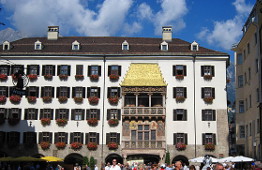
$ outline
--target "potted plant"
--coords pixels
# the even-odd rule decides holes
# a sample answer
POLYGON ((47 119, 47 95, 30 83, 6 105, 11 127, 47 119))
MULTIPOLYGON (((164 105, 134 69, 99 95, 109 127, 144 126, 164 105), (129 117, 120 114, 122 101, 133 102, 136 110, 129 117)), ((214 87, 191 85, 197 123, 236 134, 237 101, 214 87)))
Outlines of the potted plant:
POLYGON ((75 79, 77 80, 81 80, 84 79, 84 75, 75 75, 75 79))
POLYGON ((186 148, 186 144, 181 142, 179 142, 175 145, 177 150, 180 151, 187 149, 186 148))
POLYGON ((205 149, 205 150, 210 151, 214 151, 215 149, 215 145, 212 143, 208 143, 204 145, 205 149))
POLYGON ((88 99, 89 103, 93 105, 98 104, 99 98, 96 96, 90 96, 88 99))
POLYGON ((92 126, 96 126, 98 123, 98 122, 97 118, 91 118, 87 120, 88 124, 92 126))
POLYGON ((82 148, 82 143, 78 142, 75 142, 71 143, 71 149, 76 150, 78 150, 82 148))
POLYGON ((49 143, 51 142, 42 141, 40 144, 41 148, 44 150, 45 150, 49 149, 51 144, 49 143))
POLYGON ((117 126, 119 122, 119 120, 117 119, 109 119, 108 122, 109 125, 112 126, 117 126))
POLYGON ((185 98, 184 96, 176 96, 176 101, 179 102, 184 102, 185 98))
POLYGON ((64 74, 60 74, 59 77, 61 79, 66 80, 68 77, 68 75, 64 74))
POLYGON ((36 96, 27 96, 27 99, 29 103, 35 103, 37 98, 36 96))
POLYGON ((97 75, 90 75, 90 79, 94 81, 98 80, 99 76, 97 75))
POLYGON ((203 100, 207 103, 212 103, 214 98, 211 96, 209 97, 204 97, 203 100))
POLYGON ((90 150, 96 150, 97 148, 97 143, 93 142, 89 142, 87 145, 87 148, 90 150))
POLYGON ((115 142, 109 142, 107 145, 110 150, 113 150, 118 149, 118 144, 115 142))
POLYGON ((213 76, 211 75, 205 75, 203 76, 205 80, 211 80, 213 76))
POLYGON ((40 121, 41 119, 41 124, 44 126, 50 125, 51 121, 50 118, 41 118, 40 121))
POLYGON ((83 97, 74 97, 74 101, 77 103, 82 103, 83 101, 83 97))
POLYGON ((118 80, 119 79, 119 75, 114 74, 110 74, 112 75, 109 75, 110 80, 118 80))
POLYGON ((66 147, 66 143, 64 142, 59 142, 55 143, 55 145, 59 151, 60 150, 61 150, 65 148, 66 147))
POLYGON ((38 76, 35 74, 30 74, 26 76, 28 76, 28 77, 31 81, 36 80, 38 76))
POLYGON ((7 80, 8 76, 5 74, 0 74, 0 80, 7 80))
POLYGON ((6 101, 6 96, 2 95, 0 95, 0 103, 5 103, 6 101))
POLYGON ((18 124, 20 120, 19 118, 8 118, 8 121, 9 125, 14 126, 18 124))
POLYGON ((118 103, 119 98, 117 97, 109 97, 108 100, 110 104, 114 105, 118 103))
POLYGON ((180 80, 184 79, 184 75, 176 75, 176 79, 180 80))
POLYGON ((13 95, 9 97, 9 98, 12 103, 19 103, 21 100, 21 96, 17 95, 13 95))
POLYGON ((65 126, 67 124, 68 120, 66 119, 56 119, 56 122, 58 126, 65 126))
POLYGON ((52 79, 53 77, 53 75, 49 74, 45 74, 44 77, 46 79, 52 79))
POLYGON ((42 97, 43 101, 43 102, 48 103, 52 101, 52 97, 50 96, 44 96, 42 97))
POLYGON ((60 103, 64 103, 67 102, 68 98, 67 96, 59 96, 58 100, 59 100, 60 103))

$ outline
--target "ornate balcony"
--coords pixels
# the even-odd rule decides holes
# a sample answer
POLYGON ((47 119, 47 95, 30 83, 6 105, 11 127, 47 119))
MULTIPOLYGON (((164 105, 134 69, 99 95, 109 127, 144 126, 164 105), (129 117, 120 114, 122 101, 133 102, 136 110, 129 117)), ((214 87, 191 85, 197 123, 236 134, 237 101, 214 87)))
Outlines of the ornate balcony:
POLYGON ((166 144, 164 140, 156 140, 154 141, 150 140, 144 141, 146 140, 141 141, 143 140, 139 141, 122 141, 123 145, 123 149, 165 149, 166 144))
POLYGON ((160 118, 164 119, 165 117, 165 108, 163 107, 124 107, 123 118, 128 118, 130 119, 132 117, 146 117, 153 118, 151 117, 160 118))

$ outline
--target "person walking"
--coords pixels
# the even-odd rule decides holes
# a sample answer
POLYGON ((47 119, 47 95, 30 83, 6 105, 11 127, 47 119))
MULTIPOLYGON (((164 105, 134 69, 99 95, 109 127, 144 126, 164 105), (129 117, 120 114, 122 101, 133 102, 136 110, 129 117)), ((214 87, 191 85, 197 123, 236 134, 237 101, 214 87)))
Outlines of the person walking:
POLYGON ((117 160, 115 159, 112 160, 112 166, 111 164, 110 170, 121 170, 121 169, 117 164, 117 160))

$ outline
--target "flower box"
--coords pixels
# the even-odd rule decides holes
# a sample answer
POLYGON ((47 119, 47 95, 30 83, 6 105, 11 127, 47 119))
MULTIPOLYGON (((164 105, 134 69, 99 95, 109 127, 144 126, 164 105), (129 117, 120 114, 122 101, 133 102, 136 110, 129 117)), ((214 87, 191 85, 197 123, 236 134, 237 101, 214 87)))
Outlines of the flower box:
POLYGON ((5 74, 0 74, 0 80, 7 80, 8 76, 5 74))
POLYGON ((78 150, 82 148, 82 143, 77 142, 73 142, 72 144, 71 142, 71 149, 76 150, 78 150))
POLYGON ((55 143, 55 145, 59 151, 60 150, 61 150, 65 148, 66 147, 66 143, 64 142, 59 142, 55 143))
POLYGON ((17 125, 20 121, 20 119, 18 118, 8 118, 8 121, 9 125, 13 126, 17 125))
POLYGON ((83 97, 74 97, 74 101, 77 103, 82 103, 83 101, 83 97))
POLYGON ((204 97, 203 100, 207 103, 212 103, 214 98, 212 97, 204 97))
POLYGON ((44 78, 47 79, 52 79, 53 77, 53 75, 49 74, 44 75, 44 78))
POLYGON ((119 98, 117 97, 109 97, 108 100, 110 104, 114 105, 118 103, 119 98))
POLYGON ((184 75, 176 75, 176 79, 181 80, 185 79, 184 78, 184 75))
POLYGON ((52 97, 50 96, 44 96, 42 97, 43 101, 43 102, 48 103, 52 101, 52 97))
POLYGON ((56 119, 56 122, 58 126, 65 126, 68 122, 68 120, 66 119, 56 119))
POLYGON ((65 80, 68 78, 68 75, 62 74, 61 75, 60 73, 59 78, 65 80))
POLYGON ((176 96, 176 101, 179 102, 184 102, 185 98, 184 96, 176 96))
POLYGON ((80 80, 84 79, 84 75, 75 75, 75 79, 80 80))
POLYGON ((89 142, 87 145, 87 148, 90 150, 96 150, 97 148, 97 143, 93 142, 89 142))
POLYGON ((37 79, 39 77, 35 74, 30 74, 28 75, 27 75, 30 80, 32 81, 37 79))
POLYGON ((211 80, 213 76, 211 75, 205 75, 203 76, 205 80, 211 80))
POLYGON ((118 80, 119 79, 119 75, 114 74, 110 74, 112 75, 109 75, 110 80, 118 80))
POLYGON ((178 151, 181 151, 186 149, 186 144, 180 142, 175 145, 175 146, 178 151))
POLYGON ((51 121, 50 118, 41 118, 40 121, 41 119, 41 124, 44 126, 50 125, 51 121))
POLYGON ((90 79, 96 81, 94 80, 98 80, 99 76, 97 75, 90 75, 90 79))
POLYGON ((112 126, 117 126, 119 122, 119 120, 117 119, 109 119, 108 122, 109 125, 112 126))
POLYGON ((92 126, 96 126, 98 123, 98 122, 97 118, 91 118, 87 120, 88 124, 92 126))
POLYGON ((215 145, 212 143, 208 143, 204 145, 205 150, 210 151, 214 151, 215 149, 215 145))
POLYGON ((6 96, 2 95, 0 97, 0 103, 5 103, 6 101, 6 96))
POLYGON ((40 143, 41 148, 44 150, 45 150, 49 149, 51 144, 48 142, 47 142, 44 141, 40 143))
POLYGON ((109 142, 107 145, 110 150, 113 150, 118 149, 118 144, 115 142, 109 142))
POLYGON ((99 98, 96 96, 92 96, 88 98, 88 100, 91 105, 95 105, 98 104, 99 98))
POLYGON ((27 96, 27 99, 29 103, 35 103, 37 98, 36 96, 27 96))
POLYGON ((21 100, 21 96, 17 95, 13 95, 9 97, 9 98, 12 103, 19 103, 21 100))
POLYGON ((59 98, 58 99, 60 103, 63 103, 67 102, 68 98, 69 97, 63 96, 59 96, 59 98))

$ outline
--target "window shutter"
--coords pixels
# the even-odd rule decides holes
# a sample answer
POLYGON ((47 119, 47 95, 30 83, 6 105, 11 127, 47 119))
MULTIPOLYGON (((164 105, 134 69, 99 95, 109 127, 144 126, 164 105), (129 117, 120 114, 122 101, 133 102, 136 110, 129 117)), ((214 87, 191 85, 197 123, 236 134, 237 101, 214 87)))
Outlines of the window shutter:
POLYGON ((56 90, 57 94, 56 92, 56 97, 57 99, 60 95, 60 87, 57 87, 57 92, 56 90))
POLYGON ((184 97, 187 98, 187 88, 185 87, 183 88, 184 92, 184 97))
POLYGON ((213 136, 213 144, 216 145, 216 134, 212 134, 213 136))
POLYGON ((59 111, 59 109, 55 109, 56 113, 55 114, 55 119, 58 119, 59 111))
POLYGON ((177 141, 176 138, 177 140, 177 134, 175 132, 173 135, 173 145, 176 145, 177 141))
POLYGON ((72 66, 68 65, 68 76, 72 75, 71 74, 71 67, 72 66))
POLYGON ((213 121, 216 121, 216 110, 212 110, 213 117, 213 121))
POLYGON ((86 135, 85 139, 86 137, 85 141, 85 144, 88 144, 90 140, 89 137, 90 136, 89 133, 86 133, 85 137, 86 135))
POLYGON ((120 133, 117 133, 117 142, 119 146, 120 144, 120 133))
POLYGON ((107 120, 111 119, 110 118, 110 109, 107 109, 107 120))
POLYGON ((44 97, 44 87, 41 87, 41 97, 44 97))
POLYGON ((107 97, 109 98, 110 97, 111 87, 108 87, 107 90, 107 97))
POLYGON ((173 121, 177 121, 177 116, 176 109, 174 109, 173 112, 173 121))
POLYGON ((55 74, 55 65, 51 66, 53 67, 53 77, 55 74))
POLYGON ((215 66, 211 66, 212 74, 213 78, 215 76, 214 67, 215 66))
POLYGON ((204 66, 201 66, 201 75, 203 78, 204 74, 204 66))
POLYGON ((212 96, 215 100, 215 88, 212 88, 212 96))
POLYGON ((53 136, 51 131, 49 134, 49 142, 52 143, 52 138, 53 136))
POLYGON ((111 72, 111 66, 108 66, 108 76, 110 76, 111 72))
POLYGON ((73 141, 74 133, 72 131, 70 134, 70 144, 74 142, 73 141))
POLYGON ((8 64, 7 69, 8 67, 7 71, 7 75, 10 75, 10 66, 8 64))
POLYGON ((27 120, 28 118, 28 109, 25 109, 25 114, 24 119, 27 120))
POLYGON ((184 72, 184 76, 187 76, 187 67, 185 66, 183 66, 184 72))
POLYGON ((91 66, 88 66, 88 76, 92 75, 91 74, 91 66))
POLYGON ((37 75, 39 75, 40 67, 39 65, 35 65, 37 66, 37 75))
POLYGON ((54 97, 54 87, 52 87, 52 97, 54 97))
POLYGON ((71 120, 75 120, 75 109, 72 109, 71 112, 71 120))
POLYGON ((188 144, 187 133, 184 133, 184 141, 186 145, 188 144))
POLYGON ((173 98, 176 98, 176 87, 173 87, 173 98))
POLYGON ((101 66, 98 66, 98 75, 101 76, 101 66))
POLYGON ((84 120, 85 110, 83 109, 81 109, 82 115, 81 120, 84 120))
POLYGON ((205 133, 202 133, 202 144, 205 145, 205 133))
POLYGON ((56 132, 55 135, 55 143, 59 142, 58 141, 58 132, 56 132))
POLYGON ((173 65, 173 76, 176 76, 176 67, 177 66, 173 65))
POLYGON ((118 111, 118 113, 117 117, 120 122, 121 118, 121 110, 120 109, 116 110, 118 111))
POLYGON ((87 98, 91 97, 90 96, 91 87, 90 89, 90 87, 87 87, 87 98))
POLYGON ((120 88, 118 86, 117 89, 118 97, 120 97, 120 88))
POLYGON ((202 110, 202 121, 206 121, 205 112, 205 110, 202 110))
POLYGON ((26 87, 26 97, 30 96, 29 95, 29 87, 26 87))
POLYGON ((73 99, 76 95, 75 94, 75 87, 72 87, 72 97, 73 99))
POLYGON ((85 134, 82 133, 80 134, 81 138, 80 140, 83 145, 83 135, 85 134))
POLYGON ((66 119, 69 120, 69 109, 66 109, 66 119))
POLYGON ((99 133, 96 133, 96 141, 99 146, 99 133))
POLYGON ((100 87, 97 87, 98 95, 97 97, 100 98, 100 87))
POLYGON ((67 96, 69 99, 70 95, 70 87, 67 87, 67 96))
POLYGON ((185 121, 187 121, 187 110, 184 110, 184 114, 183 119, 185 121))
POLYGON ((121 76, 121 66, 118 66, 118 75, 121 76))
POLYGON ((64 133, 65 137, 65 143, 68 144, 68 133, 64 133))
POLYGON ((205 90, 203 89, 206 89, 202 87, 201 90, 201 98, 202 98, 206 97, 204 96, 204 92, 205 90))
POLYGON ((40 119, 43 118, 43 109, 40 109, 40 119))
POLYGON ((97 120, 100 120, 100 109, 97 109, 97 120))
POLYGON ((22 114, 21 116, 22 110, 23 109, 19 109, 19 119, 21 119, 21 118, 22 114))
POLYGON ((46 71, 46 66, 44 64, 42 67, 42 76, 44 76, 46 71))
POLYGON ((39 132, 39 142, 40 144, 43 140, 43 133, 41 132, 39 132))
POLYGON ((89 114, 90 110, 88 108, 86 111, 86 119, 89 120, 90 118, 90 112, 89 114))
POLYGON ((110 133, 106 133, 106 143, 107 145, 110 141, 110 133))
POLYGON ((38 99, 39 95, 39 87, 36 87, 36 96, 38 99))
POLYGON ((27 69, 26 73, 27 71, 26 75, 29 75, 30 74, 29 70, 30 72, 30 65, 27 65, 26 71, 27 69))
POLYGON ((59 64, 57 70, 57 75, 59 76, 60 75, 61 67, 59 64))
POLYGON ((38 109, 35 109, 35 116, 34 120, 38 120, 38 109))
POLYGON ((85 97, 85 87, 82 87, 82 95, 84 99, 85 97))
POLYGON ((9 97, 9 91, 8 87, 4 87, 6 88, 6 97, 9 97))

